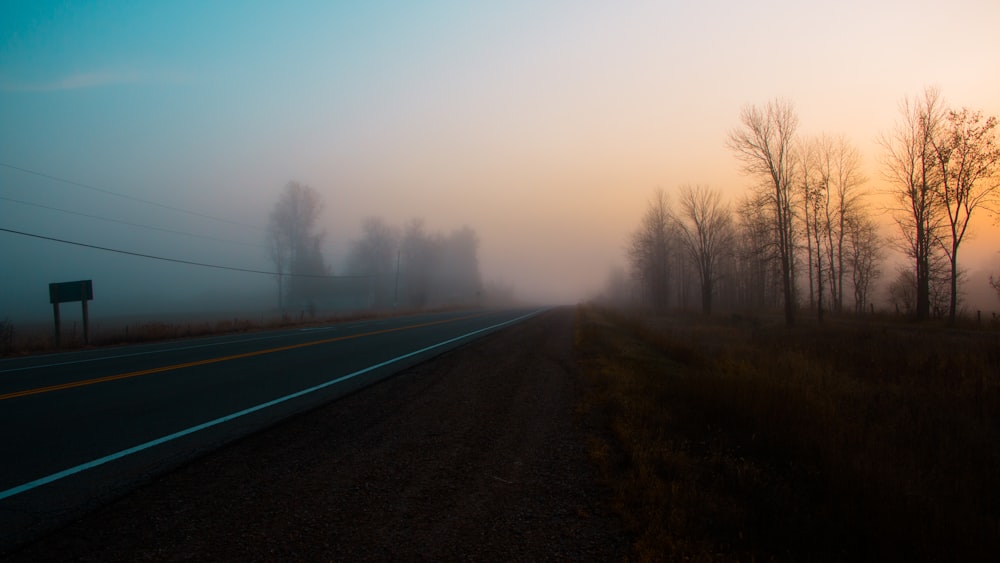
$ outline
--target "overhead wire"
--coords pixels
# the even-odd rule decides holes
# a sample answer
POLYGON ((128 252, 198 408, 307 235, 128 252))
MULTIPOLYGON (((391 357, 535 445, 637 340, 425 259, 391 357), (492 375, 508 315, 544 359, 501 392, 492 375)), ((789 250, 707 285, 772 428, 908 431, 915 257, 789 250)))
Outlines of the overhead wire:
POLYGON ((90 184, 68 179, 0 161, 0 166, 14 170, 63 183, 121 198, 134 201, 177 212, 252 229, 262 231, 267 230, 262 227, 202 213, 133 196, 90 184))
POLYGON ((159 256, 154 255, 111 248, 52 237, 0 227, 0 231, 23 236, 109 252, 138 257, 188 265, 248 273, 291 277, 321 279, 368 279, 379 276, 375 275, 339 275, 317 274, 301 274, 287 273, 227 266, 159 256))
POLYGON ((261 245, 238 241, 231 240, 164 228, 105 217, 101 216, 63 209, 51 206, 21 200, 4 196, 0 196, 0 200, 8 201, 19 204, 74 215, 151 230, 221 242, 257 248, 267 248, 261 245))

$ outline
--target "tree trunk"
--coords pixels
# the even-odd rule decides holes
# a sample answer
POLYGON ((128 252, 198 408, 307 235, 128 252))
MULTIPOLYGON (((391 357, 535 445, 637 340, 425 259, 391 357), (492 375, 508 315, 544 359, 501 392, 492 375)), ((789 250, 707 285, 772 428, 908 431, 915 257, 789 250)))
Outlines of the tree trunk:
POLYGON ((703 314, 708 315, 711 313, 712 299, 712 285, 710 281, 704 280, 701 285, 702 297, 702 310, 703 314))
POLYGON ((953 244, 951 256, 950 294, 949 315, 948 322, 950 326, 954 326, 956 322, 957 308, 957 278, 958 274, 957 265, 957 245, 953 244))
POLYGON ((817 284, 817 318, 819 323, 822 324, 824 320, 823 291, 822 257, 821 255, 816 264, 817 268, 816 274, 817 284))
POLYGON ((929 256, 927 250, 928 242, 926 228, 922 222, 916 233, 916 245, 917 253, 916 260, 916 320, 920 321, 928 319, 930 315, 929 282, 929 256))

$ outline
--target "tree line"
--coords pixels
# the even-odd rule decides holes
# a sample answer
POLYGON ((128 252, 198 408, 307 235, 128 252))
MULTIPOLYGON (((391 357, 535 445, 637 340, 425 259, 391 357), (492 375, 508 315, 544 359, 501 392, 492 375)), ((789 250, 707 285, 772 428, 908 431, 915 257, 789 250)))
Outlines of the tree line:
POLYGON ((413 219, 400 229, 377 217, 368 217, 362 220, 360 237, 352 241, 342 273, 336 275, 322 254, 321 247, 325 234, 318 223, 323 204, 320 194, 309 186, 293 181, 284 186, 270 214, 267 238, 270 259, 275 267, 279 310, 300 309, 313 311, 322 306, 337 308, 362 306, 372 308, 401 307, 418 308, 436 305, 474 303, 482 297, 482 286, 478 258, 479 239, 474 230, 466 225, 447 234, 429 231, 422 220, 413 219))
POLYGON ((882 275, 886 246, 896 247, 909 259, 911 267, 901 269, 890 285, 890 294, 918 321, 946 311, 949 321, 954 324, 959 300, 959 251, 974 216, 998 209, 1000 149, 996 137, 997 118, 966 108, 947 108, 936 89, 929 88, 920 96, 903 99, 895 127, 879 136, 881 169, 893 205, 888 209, 899 231, 893 237, 879 233, 859 150, 843 136, 798 136, 798 118, 791 103, 780 100, 742 108, 739 126, 730 132, 726 143, 754 185, 732 204, 723 202, 720 190, 698 185, 679 187, 676 207, 666 192, 657 189, 628 245, 629 274, 614 272, 607 293, 622 298, 627 294, 655 311, 689 307, 697 300, 706 315, 717 303, 729 309, 781 308, 787 325, 793 325, 803 304, 822 321, 827 311, 861 313, 872 306, 872 287, 882 275))

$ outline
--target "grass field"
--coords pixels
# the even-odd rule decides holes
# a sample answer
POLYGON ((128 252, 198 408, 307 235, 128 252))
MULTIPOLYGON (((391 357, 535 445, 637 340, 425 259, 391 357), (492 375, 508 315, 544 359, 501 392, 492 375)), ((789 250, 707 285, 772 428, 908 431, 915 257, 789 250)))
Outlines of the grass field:
MULTIPOLYGON (((60 347, 55 346, 54 331, 51 325, 39 324, 17 327, 9 321, 0 319, 0 356, 14 356, 80 349, 90 347, 110 346, 154 342, 178 339, 305 326, 355 321, 398 315, 416 314, 416 310, 383 311, 361 311, 311 316, 307 315, 275 314, 249 317, 238 314, 221 318, 217 315, 206 315, 200 320, 194 315, 176 315, 174 320, 128 320, 113 319, 94 322, 90 328, 89 343, 84 345, 81 323, 75 322, 63 323, 60 347)), ((443 311, 449 308, 443 307, 432 311, 443 311)), ((159 315, 159 318, 168 319, 169 315, 159 315)))
POLYGON ((647 318, 584 305, 577 310, 576 345, 590 391, 580 411, 596 424, 589 448, 614 493, 616 507, 635 536, 630 558, 637 560, 745 561, 749 560, 840 561, 871 560, 993 561, 1000 551, 1000 331, 955 331, 904 324, 841 323, 788 329, 735 319, 647 318))

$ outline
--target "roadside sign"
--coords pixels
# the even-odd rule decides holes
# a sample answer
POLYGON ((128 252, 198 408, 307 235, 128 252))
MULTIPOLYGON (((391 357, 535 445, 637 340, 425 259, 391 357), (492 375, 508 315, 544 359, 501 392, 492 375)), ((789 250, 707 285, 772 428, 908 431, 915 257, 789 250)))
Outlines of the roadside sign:
POLYGON ((92 280, 81 280, 69 282, 49 283, 50 302, 53 306, 55 330, 55 341, 56 347, 60 347, 60 318, 59 303, 80 301, 82 305, 83 319, 83 334, 84 344, 89 344, 89 324, 88 301, 93 299, 93 293, 92 280))

